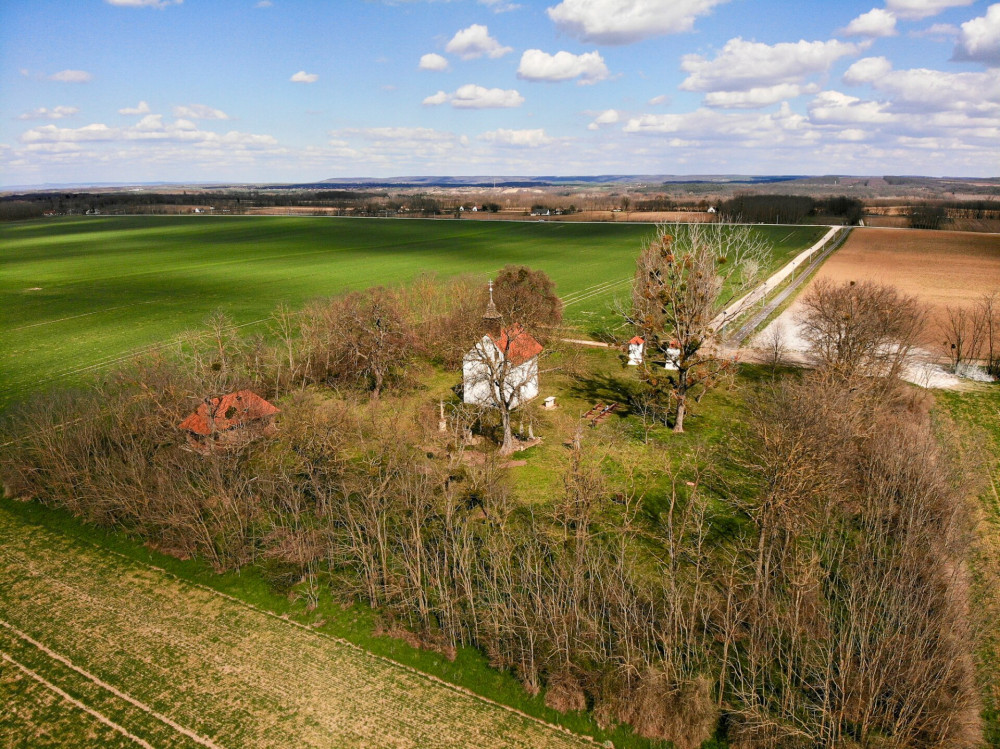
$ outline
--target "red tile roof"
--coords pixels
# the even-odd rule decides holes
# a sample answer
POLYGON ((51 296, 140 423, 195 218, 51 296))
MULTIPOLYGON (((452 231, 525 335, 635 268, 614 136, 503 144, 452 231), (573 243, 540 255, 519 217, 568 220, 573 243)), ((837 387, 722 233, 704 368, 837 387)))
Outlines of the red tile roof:
POLYGON ((632 344, 644 344, 644 339, 638 335, 634 337, 627 343, 632 344))
POLYGON ((518 323, 502 330, 499 336, 490 336, 494 342, 504 355, 514 366, 518 366, 540 354, 543 350, 542 345, 528 333, 518 323))
POLYGON ((179 428, 201 435, 209 436, 212 432, 207 418, 214 413, 215 431, 225 431, 246 423, 266 418, 278 413, 279 409, 249 390, 243 390, 210 400, 210 404, 204 402, 198 406, 197 410, 179 424, 179 428))

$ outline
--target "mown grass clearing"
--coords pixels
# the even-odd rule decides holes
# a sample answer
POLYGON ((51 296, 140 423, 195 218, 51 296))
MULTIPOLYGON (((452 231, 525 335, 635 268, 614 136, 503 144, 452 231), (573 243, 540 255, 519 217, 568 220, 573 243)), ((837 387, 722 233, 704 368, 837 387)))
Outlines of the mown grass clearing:
MULTIPOLYGON (((440 683, 339 641, 137 564, 38 527, 29 526, 8 512, 0 512, 0 620, 5 621, 0 649, 49 682, 134 733, 166 730, 166 721, 135 707, 140 703, 205 741, 224 747, 314 746, 463 746, 472 745, 550 747, 586 745, 583 740, 440 683), (112 686, 133 701, 102 692, 95 679, 112 686), (50 657, 29 640, 39 643, 60 657, 50 657)), ((22 716, 14 746, 40 730, 33 717, 47 699, 33 687, 6 709, 22 716)), ((82 711, 67 718, 67 735, 94 732, 93 717, 82 711)), ((176 738, 149 740, 155 746, 191 746, 190 737, 176 730, 176 738)))
MULTIPOLYGON (((402 283, 422 273, 481 275, 484 281, 507 263, 523 264, 544 270, 556 283, 558 293, 567 300, 566 319, 585 335, 614 320, 607 307, 616 295, 626 295, 638 248, 653 227, 633 224, 575 224, 275 217, 99 217, 0 225, 0 303, 6 312, 0 338, 4 366, 0 367, 0 407, 46 385, 78 383, 92 372, 138 349, 168 345, 178 333, 197 327, 211 310, 223 309, 238 323, 259 329, 279 302, 297 308, 309 299, 374 285, 402 283)), ((823 234, 823 227, 755 227, 773 246, 773 268, 823 234)))

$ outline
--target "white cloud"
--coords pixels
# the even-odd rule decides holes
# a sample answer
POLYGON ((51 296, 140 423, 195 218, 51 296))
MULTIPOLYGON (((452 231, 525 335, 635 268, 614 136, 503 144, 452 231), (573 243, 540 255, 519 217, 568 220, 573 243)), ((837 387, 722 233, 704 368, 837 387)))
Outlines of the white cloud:
POLYGON ((449 66, 447 59, 440 54, 432 53, 422 55, 419 62, 419 70, 438 71, 446 71, 449 66))
POLYGON ((920 19, 938 14, 952 7, 964 7, 972 4, 975 0, 886 0, 886 9, 894 13, 897 17, 907 19, 920 19))
POLYGON ((118 110, 118 113, 124 115, 141 115, 150 113, 150 108, 147 102, 143 100, 139 102, 136 107, 127 107, 118 110))
POLYGON ((165 8, 172 4, 182 4, 183 0, 105 0, 106 3, 120 7, 146 7, 165 8))
POLYGON ((427 143, 432 142, 451 142, 457 137, 449 132, 441 131, 430 128, 414 127, 377 127, 373 128, 347 128, 329 132, 333 138, 343 138, 353 136, 360 136, 370 140, 381 141, 401 141, 427 143))
POLYGON ((496 39, 490 36, 487 25, 473 24, 467 28, 458 31, 445 47, 446 51, 457 55, 465 60, 478 58, 485 55, 491 58, 498 58, 512 51, 511 47, 502 46, 496 39))
POLYGON ((620 122, 620 113, 614 109, 608 109, 598 114, 598 116, 588 125, 588 129, 594 131, 599 130, 602 125, 614 124, 620 122))
POLYGON ((584 41, 605 44, 627 44, 654 36, 686 32, 692 29, 695 19, 710 12, 712 8, 728 0, 563 0, 558 5, 547 9, 547 14, 560 30, 584 41))
POLYGON ((893 121, 893 117, 887 110, 887 105, 876 102, 867 101, 835 91, 823 91, 815 97, 809 106, 809 113, 811 118, 819 123, 842 124, 883 124, 893 121))
POLYGON ((579 84, 591 84, 608 78, 610 74, 602 57, 597 51, 577 55, 564 51, 551 55, 538 49, 528 49, 522 55, 517 72, 518 78, 533 81, 559 82, 579 78, 579 84))
POLYGON ((703 108, 687 113, 654 115, 646 114, 630 119, 623 128, 624 132, 632 134, 670 137, 676 145, 686 145, 722 142, 743 147, 767 147, 814 144, 821 136, 810 124, 805 116, 794 113, 785 102, 778 112, 763 114, 740 113, 722 114, 713 110, 703 108))
POLYGON ((650 99, 647 103, 652 106, 656 106, 665 105, 670 103, 671 99, 668 95, 659 95, 650 99))
POLYGON ((798 84, 783 83, 772 86, 751 88, 745 91, 716 91, 706 94, 704 102, 708 107, 719 108, 736 109, 761 108, 805 94, 815 93, 820 89, 817 84, 802 85, 798 84))
POLYGON ((257 8, 268 8, 273 6, 273 2, 270 0, 258 0, 254 7, 257 8))
POLYGON ((915 112, 928 114, 961 111, 980 116, 992 116, 1000 114, 1000 70, 977 72, 951 73, 927 69, 892 70, 892 63, 883 57, 860 59, 845 72, 843 79, 849 85, 867 84, 891 97, 892 110, 898 112, 915 112))
POLYGON ((850 85, 856 85, 873 82, 887 75, 892 69, 892 63, 885 57, 868 57, 857 61, 850 66, 843 76, 844 82, 850 85))
POLYGON ((318 80, 318 74, 307 73, 302 69, 290 77, 291 82, 311 84, 318 80))
POLYGON ((955 60, 980 62, 992 67, 1000 67, 1000 2, 990 6, 984 16, 980 16, 962 24, 960 33, 954 54, 955 60))
POLYGON ((799 83, 808 75, 825 72, 839 58, 857 53, 861 48, 858 44, 840 42, 839 40, 768 44, 746 41, 738 37, 728 41, 713 61, 696 54, 685 55, 680 66, 691 75, 681 83, 680 89, 688 91, 746 91, 788 83, 799 83))
POLYGON ((54 81, 72 83, 84 83, 88 82, 94 78, 92 74, 86 71, 69 69, 50 74, 49 79, 54 81))
POLYGON ((151 115, 146 116, 135 125, 119 128, 114 128, 102 123, 95 123, 78 128, 60 128, 54 125, 47 125, 33 128, 23 133, 19 139, 26 144, 87 143, 140 141, 163 141, 184 142, 196 145, 226 145, 247 148, 276 146, 278 141, 272 136, 232 131, 222 134, 211 131, 200 130, 191 121, 181 120, 166 124, 162 120, 162 115, 151 115))
POLYGON ((956 38, 961 31, 957 27, 951 24, 941 23, 936 23, 926 29, 917 31, 911 31, 909 36, 917 38, 925 37, 938 41, 945 41, 956 38))
POLYGON ((433 95, 425 98, 422 103, 426 105, 439 105, 450 102, 453 108, 468 109, 503 108, 519 107, 525 99, 515 90, 506 90, 498 88, 489 89, 475 84, 467 84, 458 88, 454 93, 450 94, 440 91, 433 95))
POLYGON ((518 4, 512 3, 507 0, 478 0, 480 4, 488 7, 496 13, 506 12, 518 9, 522 6, 518 4))
POLYGON ((851 21, 842 31, 843 35, 854 36, 860 36, 874 38, 887 37, 896 35, 896 16, 891 12, 884 9, 876 8, 868 12, 860 15, 851 21))
POLYGON ((438 91, 438 92, 425 98, 422 102, 423 105, 434 106, 443 104, 449 101, 449 95, 443 91, 438 91))
POLYGON ((219 120, 228 120, 229 116, 223 111, 200 104, 194 104, 185 106, 174 106, 173 111, 174 117, 180 118, 219 120))
POLYGON ((40 107, 21 114, 17 118, 21 120, 46 119, 61 119, 76 114, 80 111, 77 107, 63 106, 56 106, 51 109, 44 107, 40 107))
POLYGON ((546 135, 543 129, 526 129, 522 130, 502 129, 484 133, 480 136, 481 140, 498 145, 505 146, 534 148, 552 143, 554 139, 546 135))

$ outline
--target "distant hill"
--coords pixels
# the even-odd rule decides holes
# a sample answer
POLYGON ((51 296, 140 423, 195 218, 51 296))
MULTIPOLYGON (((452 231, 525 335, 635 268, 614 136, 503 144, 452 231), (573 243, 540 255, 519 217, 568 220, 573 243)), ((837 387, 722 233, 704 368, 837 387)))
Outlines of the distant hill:
POLYGON ((741 184, 754 184, 789 181, 803 178, 799 176, 698 175, 608 175, 586 176, 558 176, 552 175, 516 176, 407 176, 388 178, 333 178, 310 184, 287 185, 296 188, 332 186, 345 188, 455 187, 545 187, 578 185, 696 183, 741 184))

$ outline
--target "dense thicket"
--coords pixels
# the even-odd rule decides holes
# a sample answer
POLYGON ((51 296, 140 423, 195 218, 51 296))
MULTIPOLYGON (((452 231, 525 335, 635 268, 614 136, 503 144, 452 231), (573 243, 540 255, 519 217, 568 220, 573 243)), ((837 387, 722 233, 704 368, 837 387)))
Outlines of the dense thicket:
MULTIPOLYGON (((834 368, 752 393, 746 425, 723 454, 704 454, 656 444, 642 448, 610 430, 605 438, 577 439, 567 455, 561 488, 545 506, 522 506, 495 453, 467 462, 466 432, 480 416, 455 404, 446 434, 438 431, 435 405, 395 393, 408 374, 400 370, 377 379, 370 362, 381 354, 339 339, 342 324, 363 339, 379 328, 396 331, 395 342, 424 340, 443 362, 454 354, 442 346, 481 297, 481 284, 468 283, 468 295, 425 279, 412 291, 375 289, 274 316, 278 344, 240 338, 224 317, 214 317, 207 332, 188 341, 183 358, 148 358, 118 372, 92 391, 39 398, 8 417, 0 462, 6 493, 66 508, 93 523, 124 530, 177 555, 205 557, 222 570, 256 563, 274 586, 313 600, 323 594, 366 603, 379 610, 388 627, 444 652, 471 643, 558 709, 592 709, 601 722, 629 721, 641 733, 695 748, 723 722, 735 747, 973 747, 977 734, 966 611, 964 477, 934 438, 925 403, 888 384, 866 388, 864 376, 845 380, 834 368), (276 399, 282 410, 277 436, 203 454, 188 450, 176 424, 206 395, 245 387, 276 399)), ((417 345, 394 350, 393 361, 428 358, 417 345)))

